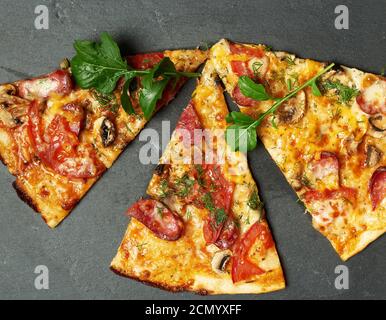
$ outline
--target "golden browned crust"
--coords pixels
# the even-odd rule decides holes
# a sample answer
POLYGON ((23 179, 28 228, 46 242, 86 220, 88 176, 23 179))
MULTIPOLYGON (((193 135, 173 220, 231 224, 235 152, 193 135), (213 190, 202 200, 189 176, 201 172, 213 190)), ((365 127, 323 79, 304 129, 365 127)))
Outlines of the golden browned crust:
POLYGON ((36 212, 39 213, 39 211, 37 205, 34 201, 18 182, 17 180, 12 183, 12 184, 19 198, 29 206, 36 212))
POLYGON ((191 289, 188 285, 174 286, 159 282, 151 281, 144 280, 139 277, 125 273, 125 271, 124 270, 120 270, 114 267, 115 266, 110 266, 110 270, 116 274, 123 277, 133 280, 137 281, 146 285, 160 289, 161 289, 175 293, 182 292, 191 292, 200 295, 204 296, 209 294, 212 293, 207 290, 202 289, 196 290, 191 289))

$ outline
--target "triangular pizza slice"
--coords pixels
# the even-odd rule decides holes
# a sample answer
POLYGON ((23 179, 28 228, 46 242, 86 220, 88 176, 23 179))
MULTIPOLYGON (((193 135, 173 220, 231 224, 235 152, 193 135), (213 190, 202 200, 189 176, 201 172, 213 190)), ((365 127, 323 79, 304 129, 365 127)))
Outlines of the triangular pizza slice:
POLYGON ((228 113, 222 87, 218 83, 217 76, 210 61, 207 61, 200 80, 189 104, 184 110, 170 141, 151 180, 147 192, 151 198, 138 200, 127 212, 132 218, 116 255, 111 264, 112 270, 119 274, 171 291, 191 291, 202 294, 262 293, 281 289, 285 287, 285 281, 279 259, 258 193, 257 187, 249 170, 245 154, 238 152, 232 152, 225 142, 224 133, 227 126, 225 119, 228 113))
MULTIPOLYGON (((69 66, 64 64, 62 69, 37 78, 0 85, 0 157, 11 173, 17 177, 14 186, 20 197, 39 213, 50 227, 55 227, 65 218, 106 169, 110 167, 127 145, 139 132, 147 122, 138 104, 141 81, 137 78, 131 82, 130 99, 137 114, 127 114, 120 104, 121 83, 112 94, 102 94, 92 89, 82 90, 75 85, 69 66)), ((138 70, 150 69, 165 57, 169 57, 178 71, 193 72, 206 60, 207 52, 196 50, 177 50, 135 55, 127 58, 129 65, 138 70)), ((175 81, 170 81, 156 107, 157 110, 169 103, 187 79, 182 77, 175 81)))
MULTIPOLYGON (((275 113, 267 117, 256 130, 266 148, 312 216, 313 226, 328 238, 337 252, 344 261, 360 251, 386 231, 386 78, 347 67, 338 67, 324 74, 280 106, 275 113)), ((270 97, 281 98, 303 85, 322 70, 327 65, 313 60, 296 58, 293 54, 272 51, 264 45, 254 45, 233 43, 222 39, 211 50, 210 57, 229 94, 240 107, 240 111, 256 119, 276 102, 272 99, 249 94, 241 85, 248 76, 252 80, 248 83, 262 91, 261 84, 270 97)))

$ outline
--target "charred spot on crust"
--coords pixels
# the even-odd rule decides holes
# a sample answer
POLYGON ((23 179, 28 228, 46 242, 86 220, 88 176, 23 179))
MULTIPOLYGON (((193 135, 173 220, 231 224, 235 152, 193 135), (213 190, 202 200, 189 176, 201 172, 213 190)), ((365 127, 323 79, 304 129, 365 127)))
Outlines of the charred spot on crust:
POLYGON ((169 165, 167 164, 158 164, 154 171, 155 174, 159 176, 161 176, 167 172, 169 168, 169 165))
POLYGON ((14 181, 12 184, 16 192, 20 199, 31 207, 35 212, 39 212, 37 205, 36 205, 31 197, 18 185, 17 181, 14 181))

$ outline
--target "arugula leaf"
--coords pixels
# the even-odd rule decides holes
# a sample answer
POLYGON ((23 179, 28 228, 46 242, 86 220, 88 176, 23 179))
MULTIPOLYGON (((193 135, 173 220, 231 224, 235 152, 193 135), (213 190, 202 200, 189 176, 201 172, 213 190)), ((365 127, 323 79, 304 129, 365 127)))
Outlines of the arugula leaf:
MULTIPOLYGON (((274 113, 282 103, 288 100, 298 93, 301 90, 308 86, 316 86, 315 82, 321 75, 325 73, 333 67, 334 63, 331 64, 319 72, 313 77, 301 85, 294 89, 283 98, 277 99, 270 97, 268 98, 275 100, 272 106, 255 120, 254 120, 248 116, 242 116, 242 112, 231 112, 226 119, 228 123, 233 123, 233 125, 227 127, 225 135, 226 141, 233 151, 240 151, 244 152, 253 150, 257 144, 256 128, 260 125, 267 116, 274 113)), ((263 94, 267 95, 263 86, 255 83, 248 77, 243 76, 239 78, 239 87, 240 85, 240 80, 242 77, 241 84, 245 84, 246 88, 244 95, 248 93, 251 98, 261 101, 261 98, 267 98, 263 94)), ((274 116, 271 122, 274 127, 276 127, 275 119, 274 116)))
POLYGON ((313 80, 310 85, 313 95, 318 96, 322 96, 322 95, 317 85, 316 80, 315 78, 314 82, 313 80))
POLYGON ((131 78, 128 78, 125 83, 122 90, 121 99, 121 104, 126 113, 131 114, 135 114, 135 111, 132 105, 131 100, 128 93, 130 85, 134 78, 135 77, 131 78))
POLYGON ((257 142, 256 126, 248 125, 243 125, 235 124, 228 127, 225 133, 225 138, 227 143, 230 147, 232 151, 238 151, 245 152, 250 151, 256 148, 257 142))
POLYGON ((255 120, 249 116, 243 113, 232 111, 226 117, 226 121, 229 123, 245 124, 246 125, 252 124, 255 120))
POLYGON ((162 80, 152 82, 143 87, 140 93, 139 100, 140 105, 146 119, 149 120, 153 113, 157 102, 162 96, 163 91, 170 80, 167 78, 162 80))
POLYGON ((74 45, 77 55, 71 60, 71 70, 77 84, 82 88, 94 88, 102 93, 111 93, 115 88, 117 82, 121 76, 128 72, 127 62, 122 59, 118 46, 110 36, 106 33, 101 33, 101 44, 88 41, 77 40, 74 45))
POLYGON ((273 99, 266 91, 263 85, 255 82, 250 78, 247 76, 241 76, 238 81, 238 85, 240 89, 240 90, 244 96, 251 98, 255 100, 262 101, 273 99))
POLYGON ((198 77, 200 73, 178 72, 173 63, 169 58, 164 58, 150 70, 135 70, 130 67, 121 55, 118 45, 109 34, 105 32, 101 34, 101 39, 100 43, 83 40, 75 41, 74 46, 76 53, 75 57, 71 61, 71 67, 74 78, 79 87, 86 89, 94 88, 98 92, 102 94, 111 94, 115 89, 120 78, 124 78, 125 82, 121 96, 121 103, 124 110, 128 113, 135 113, 128 93, 130 84, 134 77, 142 77, 143 90, 141 90, 139 103, 146 119, 149 119, 154 111, 157 101, 161 98, 166 86, 170 79, 174 78, 176 83, 180 77, 198 77))

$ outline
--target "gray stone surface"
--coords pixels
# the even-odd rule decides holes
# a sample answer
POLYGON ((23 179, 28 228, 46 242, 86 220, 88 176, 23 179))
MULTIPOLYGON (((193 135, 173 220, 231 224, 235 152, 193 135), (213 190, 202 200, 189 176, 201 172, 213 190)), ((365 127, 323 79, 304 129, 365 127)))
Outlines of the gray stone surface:
MULTIPOLYGON (((42 74, 54 69, 63 57, 71 57, 74 53, 72 45, 75 38, 96 39, 101 31, 108 31, 117 39, 125 53, 130 53, 172 48, 187 48, 214 42, 223 37, 237 41, 266 43, 275 49, 291 51, 303 57, 337 62, 377 73, 385 67, 386 27, 384 16, 386 6, 384 1, 344 1, 350 11, 350 30, 338 30, 334 28, 334 8, 343 1, 234 1, 148 1, 45 1, 41 0, 21 1, 1 0, 0 23, 0 82, 12 81, 22 77, 42 74), (40 4, 47 4, 50 14, 50 30, 35 30, 34 25, 34 7, 40 4)), ((124 210, 144 193, 154 166, 141 166, 137 154, 143 143, 136 140, 129 146, 116 163, 95 186, 66 220, 56 230, 50 230, 34 212, 18 199, 11 185, 13 179, 4 166, 0 168, 0 298, 7 299, 21 298, 44 299, 170 299, 183 298, 212 299, 186 293, 172 294, 114 275, 108 268, 129 221, 124 215, 124 210), (50 289, 37 291, 34 287, 34 270, 37 265, 47 265, 50 272, 50 289)), ((385 298, 386 263, 385 255, 386 243, 384 237, 373 243, 363 252, 347 262, 342 263, 326 239, 312 229, 309 216, 303 214, 304 209, 278 169, 260 144, 258 149, 250 153, 249 160, 254 175, 258 182, 286 275, 288 287, 279 292, 256 296, 249 295, 236 297, 248 299, 336 299, 385 298), (350 289, 338 291, 334 286, 334 268, 344 263, 350 269, 350 289)), ((173 128, 194 87, 194 81, 190 81, 170 106, 157 114, 148 126, 160 130, 162 120, 170 120, 173 128)), ((236 296, 223 296, 234 300, 236 296)))

